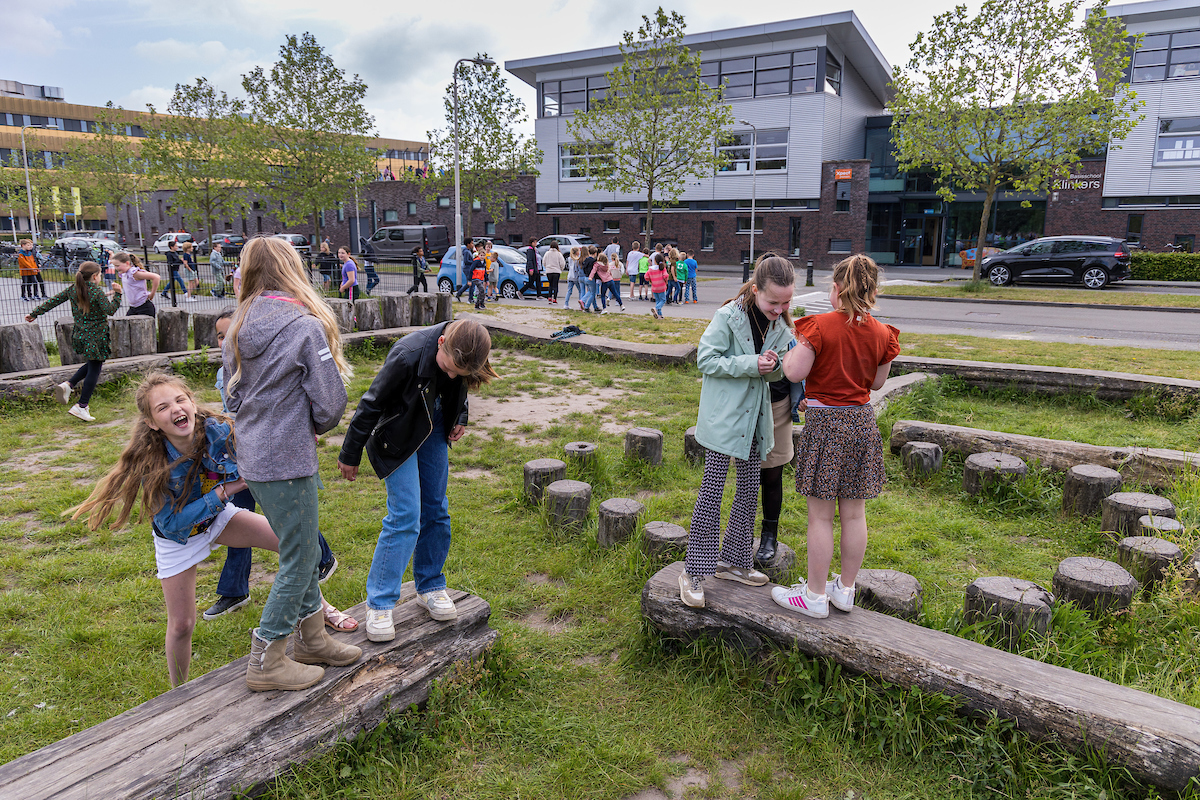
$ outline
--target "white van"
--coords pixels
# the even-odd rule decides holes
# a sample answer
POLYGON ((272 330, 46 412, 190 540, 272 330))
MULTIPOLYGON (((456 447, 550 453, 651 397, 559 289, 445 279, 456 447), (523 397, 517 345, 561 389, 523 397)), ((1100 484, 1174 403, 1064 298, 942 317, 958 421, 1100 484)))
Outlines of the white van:
POLYGON ((193 241, 192 235, 185 232, 170 232, 161 235, 154 243, 151 248, 154 253, 162 254, 168 251, 168 243, 174 241, 180 244, 187 241, 193 241))

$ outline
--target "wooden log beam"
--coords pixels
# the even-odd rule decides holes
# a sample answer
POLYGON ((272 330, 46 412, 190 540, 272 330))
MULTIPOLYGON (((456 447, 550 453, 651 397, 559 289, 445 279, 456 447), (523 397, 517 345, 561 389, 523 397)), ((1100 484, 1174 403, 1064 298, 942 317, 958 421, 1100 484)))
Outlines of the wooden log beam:
POLYGON ((677 578, 683 563, 677 562, 662 569, 645 584, 641 599, 642 614, 658 629, 681 638, 712 635, 742 640, 764 639, 811 656, 830 659, 855 672, 868 674, 893 684, 957 697, 969 712, 984 714, 994 711, 1002 718, 1015 720, 1022 731, 1035 738, 1052 738, 1071 748, 1094 747, 1145 781, 1173 790, 1181 790, 1200 773, 1200 709, 962 639, 858 607, 848 615, 832 609, 827 619, 815 620, 792 613, 776 605, 770 597, 771 584, 757 588, 724 581, 705 581, 705 608, 688 608, 680 602, 677 578))
MULTIPOLYGON (((27 800, 58 799, 178 797, 228 798, 236 791, 251 793, 297 764, 327 752, 336 742, 378 725, 389 709, 403 709, 427 699, 434 680, 444 675, 455 663, 476 657, 500 635, 488 626, 490 607, 484 599, 450 590, 459 612, 454 623, 437 623, 413 602, 402 603, 395 611, 397 635, 393 642, 373 643, 366 640, 365 624, 355 633, 338 636, 363 648, 362 659, 346 668, 327 668, 324 679, 307 691, 249 693, 244 682, 247 656, 213 671, 100 724, 0 766, 0 797, 27 800)), ((366 619, 365 603, 347 611, 359 619, 366 619)))
POLYGON ((973 453, 993 451, 1014 455, 1028 462, 1036 460, 1044 467, 1063 473, 1078 464, 1092 464, 1118 470, 1126 482, 1140 482, 1159 488, 1166 488, 1187 469, 1200 469, 1200 453, 1157 448, 1096 446, 1088 444, 957 426, 900 419, 893 427, 889 445, 893 453, 899 453, 904 444, 910 441, 936 442, 944 451, 968 455, 973 453))

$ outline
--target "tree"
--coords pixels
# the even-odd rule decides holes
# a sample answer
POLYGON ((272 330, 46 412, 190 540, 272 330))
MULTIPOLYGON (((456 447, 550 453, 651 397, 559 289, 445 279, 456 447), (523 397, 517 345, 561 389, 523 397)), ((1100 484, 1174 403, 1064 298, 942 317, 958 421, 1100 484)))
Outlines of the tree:
POLYGON ((191 211, 204 220, 210 237, 216 232, 215 217, 240 205, 248 180, 253 173, 254 150, 248 124, 243 117, 244 105, 240 100, 230 98, 203 77, 191 84, 177 84, 166 114, 158 114, 152 106, 142 151, 150 170, 162 188, 175 189, 171 204, 184 211, 191 211))
POLYGON ((700 57, 682 44, 686 21, 678 12, 665 13, 660 6, 653 19, 644 15, 638 31, 625 33, 619 47, 624 59, 607 74, 608 89, 590 92, 589 110, 576 113, 567 123, 567 133, 578 141, 571 156, 583 175, 592 178, 597 189, 622 193, 645 192, 647 206, 646 232, 651 235, 654 208, 675 202, 690 182, 713 175, 727 160, 716 149, 716 138, 735 121, 728 106, 723 103, 718 93, 700 80, 700 57))
MULTIPOLYGON (((537 174, 536 165, 541 162, 542 153, 532 138, 517 133, 515 128, 528 120, 524 104, 512 93, 498 66, 466 62, 458 65, 458 114, 460 181, 462 195, 467 200, 465 234, 471 236, 475 200, 493 218, 501 216, 505 203, 511 200, 507 185, 521 174, 537 174)), ((454 141, 454 100, 452 84, 447 86, 444 101, 447 129, 427 131, 430 148, 429 172, 424 182, 430 199, 453 187, 454 141)), ((477 58, 487 58, 486 53, 478 53, 477 58)))
POLYGON ((258 138, 255 189, 281 205, 278 215, 290 226, 311 218, 317 240, 321 234, 321 210, 333 207, 344 198, 351 181, 369 170, 373 171, 376 158, 367 148, 367 137, 373 136, 374 121, 362 105, 367 87, 357 74, 348 80, 309 32, 298 37, 290 35, 280 49, 280 58, 266 74, 260 66, 244 76, 242 83, 258 138))
POLYGON ((109 102, 105 108, 97 113, 89 135, 72 139, 65 154, 63 173, 68 183, 81 189, 84 204, 110 205, 119 211, 121 204, 132 201, 149 189, 146 163, 139 149, 140 141, 126 135, 124 122, 119 109, 109 102))
POLYGON ((992 204, 998 190, 1044 191, 1051 180, 1066 175, 1084 152, 1101 150, 1109 142, 1120 140, 1133 128, 1140 103, 1131 89, 1118 90, 1122 72, 1128 65, 1127 44, 1119 22, 1105 16, 1105 0, 1090 10, 1082 24, 1074 20, 1084 0, 1067 0, 1058 6, 1053 0, 985 0, 978 15, 970 18, 964 5, 936 17, 930 30, 917 35, 906 71, 895 69, 892 84, 895 92, 892 134, 900 169, 931 169, 943 182, 942 197, 953 201, 955 188, 983 192, 985 196, 978 234, 974 278, 978 280, 992 204))

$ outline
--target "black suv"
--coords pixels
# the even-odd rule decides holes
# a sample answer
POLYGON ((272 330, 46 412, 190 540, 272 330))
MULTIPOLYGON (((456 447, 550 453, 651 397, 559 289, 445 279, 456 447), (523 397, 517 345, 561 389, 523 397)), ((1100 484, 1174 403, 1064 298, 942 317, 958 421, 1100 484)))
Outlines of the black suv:
POLYGON ((1110 237, 1088 236, 1057 236, 1036 239, 1011 249, 986 258, 982 263, 982 271, 993 285, 1002 286, 1014 282, 1052 282, 1081 283, 1089 289, 1101 289, 1110 283, 1122 281, 1130 277, 1130 249, 1124 240, 1110 237))

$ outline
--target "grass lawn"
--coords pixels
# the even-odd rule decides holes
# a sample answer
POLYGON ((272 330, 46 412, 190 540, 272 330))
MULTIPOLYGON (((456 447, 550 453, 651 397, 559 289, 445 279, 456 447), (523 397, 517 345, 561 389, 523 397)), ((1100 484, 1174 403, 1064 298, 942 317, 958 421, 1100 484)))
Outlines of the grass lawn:
POLYGON ((1083 289, 1052 289, 1013 287, 996 287, 986 283, 971 286, 939 284, 927 286, 891 285, 882 287, 881 295, 961 298, 977 300, 1008 300, 1071 303, 1091 305, 1122 305, 1156 307, 1200 308, 1200 295, 1170 294, 1118 291, 1098 291, 1083 289))
MULTIPOLYGON (((678 647, 647 630, 639 614, 640 587, 663 563, 646 560, 635 541, 605 552, 596 547, 594 525, 577 537, 547 531, 537 510, 518 500, 525 460, 560 455, 566 441, 585 440, 600 444, 600 465, 591 477, 596 497, 636 497, 647 506, 646 519, 688 523, 702 471, 682 459, 683 431, 694 422, 700 382, 694 367, 644 367, 559 349, 496 352, 494 362, 502 378, 472 397, 473 431, 451 449, 450 496, 454 542, 446 569, 451 585, 488 599, 502 640, 489 656, 443 682, 422 714, 402 715, 279 782, 272 797, 623 798, 653 787, 687 797, 792 798, 1159 797, 1092 755, 1071 755, 1027 741, 1010 723, 961 721, 945 699, 885 687, 793 653, 775 652, 751 659, 708 641, 678 647), (650 424, 666 434, 664 466, 650 470, 622 460, 623 431, 650 424)), ((0 699, 0 763, 126 710, 168 689, 162 646, 166 615, 155 571, 148 522, 94 532, 59 517, 114 463, 136 415, 128 387, 110 386, 92 404, 99 423, 85 428, 49 402, 7 404, 0 412, 0 699)), ((1058 478, 1037 472, 1013 494, 977 500, 961 494, 961 461, 949 457, 946 471, 928 481, 911 481, 889 454, 887 489, 867 506, 871 537, 865 566, 897 568, 919 577, 925 590, 925 625, 987 641, 990 632, 961 627, 963 588, 980 575, 1010 575, 1048 584, 1057 562, 1068 555, 1115 555, 1093 520, 1062 518, 1058 478)), ((1176 583, 1138 600, 1129 614, 1099 624, 1061 607, 1050 638, 1025 643, 1027 654, 1200 706, 1200 659, 1193 644, 1200 608, 1176 583)), ((893 404, 880 423, 917 417, 1101 443, 1195 448, 1198 421, 1130 420, 1125 408, 1084 399, 1034 401, 968 393, 946 382, 893 404)), ((336 478, 336 446, 320 447, 322 526, 342 564, 325 593, 340 608, 360 602, 384 507, 383 486, 370 478, 351 484, 336 478)), ((244 655, 278 561, 257 552, 248 609, 196 627, 192 677, 244 655)), ((1200 478, 1169 491, 1189 528, 1179 544, 1192 553, 1200 520, 1200 478)), ((781 536, 804 560, 805 503, 786 491, 781 536)), ((373 376, 382 354, 359 350, 348 415, 373 376)), ((198 608, 211 603, 220 565, 219 552, 199 570, 198 608)), ((218 401, 209 374, 195 373, 191 382, 206 402, 218 401)), ((628 332, 637 319, 612 319, 628 332)))

